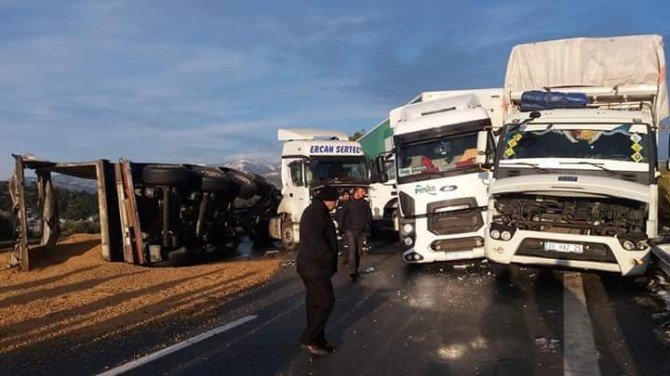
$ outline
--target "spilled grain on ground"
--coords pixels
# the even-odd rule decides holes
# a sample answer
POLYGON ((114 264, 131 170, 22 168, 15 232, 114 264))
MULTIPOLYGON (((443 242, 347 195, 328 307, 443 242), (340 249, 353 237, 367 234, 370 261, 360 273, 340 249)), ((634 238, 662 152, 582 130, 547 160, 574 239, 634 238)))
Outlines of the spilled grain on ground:
MULTIPOLYGON (((51 250, 37 250, 30 254, 33 271, 0 270, 0 353, 12 351, 28 346, 70 336, 91 340, 95 340, 147 325, 161 324, 187 316, 207 315, 235 294, 268 281, 279 269, 280 259, 261 259, 227 262, 221 261, 203 265, 175 268, 152 268, 120 263, 112 263, 101 260, 98 235, 73 235, 51 250)), ((7 264, 8 253, 0 256, 1 265, 7 264)))

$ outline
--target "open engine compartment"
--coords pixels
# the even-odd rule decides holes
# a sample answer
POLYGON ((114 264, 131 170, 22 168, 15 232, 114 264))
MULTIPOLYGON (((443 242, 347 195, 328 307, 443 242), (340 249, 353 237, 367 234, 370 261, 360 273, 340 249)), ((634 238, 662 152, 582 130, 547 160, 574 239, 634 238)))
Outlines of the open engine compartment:
POLYGON ((646 229, 647 205, 636 201, 618 198, 567 197, 540 195, 511 194, 496 197, 495 206, 497 212, 493 219, 497 223, 526 230, 587 235, 612 236, 616 235, 633 239, 646 238, 646 229))

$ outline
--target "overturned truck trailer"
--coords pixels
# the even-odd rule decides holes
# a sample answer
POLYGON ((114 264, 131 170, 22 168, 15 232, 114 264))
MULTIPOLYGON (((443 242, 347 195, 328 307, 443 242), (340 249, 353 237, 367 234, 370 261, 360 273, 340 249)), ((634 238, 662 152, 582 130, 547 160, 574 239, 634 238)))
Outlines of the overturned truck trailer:
POLYGON ((23 270, 30 270, 29 253, 39 248, 48 250, 58 242, 60 231, 56 189, 52 181, 52 172, 96 181, 101 241, 101 256, 107 261, 123 261, 136 264, 175 265, 229 255, 237 247, 242 236, 248 236, 258 248, 269 244, 268 223, 280 200, 280 193, 262 177, 227 168, 191 165, 134 163, 123 159, 116 164, 105 160, 64 163, 43 160, 29 155, 14 155, 16 165, 10 188, 16 222, 15 240, 9 266, 19 266, 23 270), (35 171, 38 205, 41 211, 39 221, 39 242, 29 239, 28 212, 26 202, 26 169, 35 171))

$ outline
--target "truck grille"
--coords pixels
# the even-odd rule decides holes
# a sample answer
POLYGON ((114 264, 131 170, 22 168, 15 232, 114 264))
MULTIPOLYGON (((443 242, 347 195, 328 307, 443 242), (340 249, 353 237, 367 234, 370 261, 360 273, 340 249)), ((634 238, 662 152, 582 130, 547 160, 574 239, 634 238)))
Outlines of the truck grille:
POLYGON ((438 252, 448 252, 468 250, 479 247, 483 246, 484 240, 482 237, 476 236, 478 237, 471 237, 455 239, 449 239, 437 240, 431 243, 431 250, 438 252))
POLYGON ((482 227, 484 223, 481 208, 477 207, 475 198, 466 198, 464 199, 447 200, 429 204, 427 208, 428 218, 428 230, 432 233, 438 235, 447 235, 472 232, 476 231, 482 227), (463 209, 448 211, 451 208, 460 208, 464 207, 463 209))

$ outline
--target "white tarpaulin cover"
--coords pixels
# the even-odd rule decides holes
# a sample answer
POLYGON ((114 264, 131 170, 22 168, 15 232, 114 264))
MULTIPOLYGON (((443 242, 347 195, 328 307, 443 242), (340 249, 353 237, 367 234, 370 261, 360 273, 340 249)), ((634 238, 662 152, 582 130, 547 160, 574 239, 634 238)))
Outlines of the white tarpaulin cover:
POLYGON ((505 95, 507 100, 511 92, 540 89, 547 87, 636 85, 645 84, 658 85, 658 94, 655 105, 655 118, 659 120, 669 116, 665 64, 662 37, 657 35, 639 35, 607 38, 575 38, 518 45, 513 48, 509 58, 505 80, 505 95))

